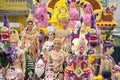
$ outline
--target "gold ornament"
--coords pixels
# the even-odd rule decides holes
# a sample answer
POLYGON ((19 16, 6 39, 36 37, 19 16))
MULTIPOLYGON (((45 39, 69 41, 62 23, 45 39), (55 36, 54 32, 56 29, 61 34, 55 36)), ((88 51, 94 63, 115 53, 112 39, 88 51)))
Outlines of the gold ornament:
POLYGON ((19 36, 17 31, 13 29, 11 30, 10 31, 10 42, 19 42, 19 36))
POLYGON ((27 19, 27 22, 31 21, 34 22, 33 13, 32 15, 31 9, 27 19))
POLYGON ((60 23, 68 23, 70 20, 69 11, 67 9, 67 7, 66 9, 63 5, 59 10, 59 13, 57 14, 57 18, 60 23))

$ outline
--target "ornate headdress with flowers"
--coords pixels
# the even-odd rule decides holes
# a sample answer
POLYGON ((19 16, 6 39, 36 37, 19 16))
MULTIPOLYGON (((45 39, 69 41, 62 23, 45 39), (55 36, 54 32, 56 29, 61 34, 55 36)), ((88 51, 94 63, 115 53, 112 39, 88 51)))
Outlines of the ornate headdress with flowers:
POLYGON ((63 5, 60 9, 59 7, 59 13, 57 14, 57 18, 60 23, 68 23, 70 19, 69 15, 69 11, 67 9, 67 7, 66 9, 63 5))
POLYGON ((10 42, 18 42, 19 40, 19 36, 17 31, 13 29, 10 31, 10 42))
POLYGON ((55 29, 56 30, 53 26, 48 26, 47 29, 48 29, 48 33, 55 33, 55 29))

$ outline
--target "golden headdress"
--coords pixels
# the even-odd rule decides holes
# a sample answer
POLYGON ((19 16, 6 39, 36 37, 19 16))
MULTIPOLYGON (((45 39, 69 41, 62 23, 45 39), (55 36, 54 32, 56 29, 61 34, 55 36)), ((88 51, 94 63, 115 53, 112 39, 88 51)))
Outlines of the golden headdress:
POLYGON ((53 43, 60 43, 61 44, 62 43, 61 39, 59 35, 59 33, 60 32, 56 31, 55 38, 53 41, 53 43))
POLYGON ((34 22, 33 14, 32 13, 30 9, 30 11, 26 22, 30 21, 34 22))
POLYGON ((48 33, 55 33, 55 29, 56 30, 54 26, 48 26, 47 29, 48 33))
POLYGON ((53 41, 53 43, 57 43, 61 44, 61 39, 59 38, 55 38, 53 41))
POLYGON ((67 9, 67 7, 66 9, 63 5, 59 10, 59 13, 57 14, 57 18, 60 23, 68 23, 70 20, 69 11, 67 9))
POLYGON ((10 42, 19 42, 19 36, 17 31, 13 29, 11 29, 10 32, 10 42))

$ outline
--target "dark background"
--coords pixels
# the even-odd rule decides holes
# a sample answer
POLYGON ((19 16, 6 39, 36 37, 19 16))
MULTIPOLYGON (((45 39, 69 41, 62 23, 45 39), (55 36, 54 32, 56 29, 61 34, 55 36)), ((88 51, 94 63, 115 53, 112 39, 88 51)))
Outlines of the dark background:
POLYGON ((115 48, 114 46, 114 54, 113 52, 112 56, 114 59, 117 65, 120 61, 120 46, 116 46, 115 48))

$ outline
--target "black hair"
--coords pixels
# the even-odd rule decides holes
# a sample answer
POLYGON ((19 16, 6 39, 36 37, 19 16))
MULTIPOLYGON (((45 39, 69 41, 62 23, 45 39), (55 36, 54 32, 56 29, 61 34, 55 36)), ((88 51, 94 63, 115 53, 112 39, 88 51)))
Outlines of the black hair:
POLYGON ((33 21, 28 21, 27 24, 30 23, 34 24, 33 23, 33 21))
MULTIPOLYGON (((55 33, 52 33, 54 36, 55 39, 55 33)), ((49 34, 49 33, 48 32, 48 34, 49 34)))
POLYGON ((111 72, 107 70, 103 70, 102 73, 103 78, 109 80, 111 80, 111 72))
POLYGON ((41 1, 37 0, 35 0, 39 3, 41 1))
POLYGON ((88 50, 87 55, 94 54, 94 50, 88 50))

